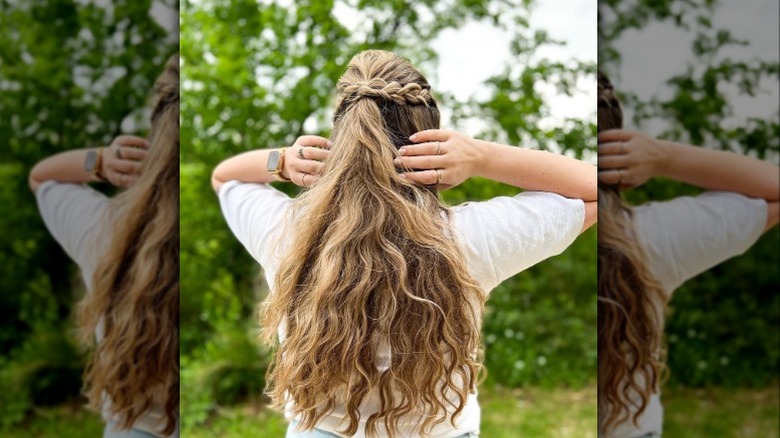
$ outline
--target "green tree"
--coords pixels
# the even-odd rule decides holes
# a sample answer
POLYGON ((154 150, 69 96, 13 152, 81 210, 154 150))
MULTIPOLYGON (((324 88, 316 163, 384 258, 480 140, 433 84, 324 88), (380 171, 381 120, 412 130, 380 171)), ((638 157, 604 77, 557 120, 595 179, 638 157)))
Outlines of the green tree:
MULTIPOLYGON (((300 1, 291 5, 272 2, 203 0, 184 2, 181 21, 183 72, 181 179, 182 383, 182 415, 185 431, 206 420, 218 404, 239 402, 259 396, 269 356, 254 340, 256 325, 253 308, 268 292, 257 265, 228 231, 209 183, 209 173, 220 160, 245 150, 289 145, 302 133, 328 135, 336 81, 353 54, 366 48, 392 50, 412 60, 423 72, 435 66, 437 55, 429 43, 444 29, 456 28, 472 20, 484 20, 512 33, 512 55, 501 72, 487 82, 491 91, 486 98, 460 101, 453 96, 439 93, 440 102, 456 112, 451 128, 471 116, 487 122, 487 128, 477 136, 524 146, 552 149, 586 157, 595 150, 594 120, 570 120, 560 127, 541 129, 538 122, 551 111, 537 85, 542 82, 554 83, 565 93, 574 93, 577 78, 593 78, 594 63, 538 61, 532 56, 540 46, 555 44, 544 32, 529 25, 533 2, 452 0, 448 1, 300 1), (356 29, 347 26, 343 15, 355 15, 356 29)), ((587 384, 595 374, 595 231, 588 232, 565 254, 501 285, 488 303, 485 331, 491 380, 504 385, 539 384, 587 384)), ((477 178, 443 194, 446 202, 455 203, 517 193, 516 189, 477 178)), ((278 188, 295 195, 294 186, 281 184, 278 188)))
POLYGON ((2 281, 0 312, 0 427, 21 421, 33 404, 56 403, 78 394, 85 355, 73 342, 73 323, 70 316, 73 305, 83 291, 74 265, 47 232, 38 214, 34 197, 27 187, 27 173, 37 160, 64 150, 105 144, 122 131, 122 122, 143 126, 151 86, 166 58, 176 50, 176 43, 150 15, 151 1, 116 0, 107 8, 72 0, 0 0, 0 136, 5 140, 0 152, 0 202, 7 207, 0 217, 0 277, 2 281))

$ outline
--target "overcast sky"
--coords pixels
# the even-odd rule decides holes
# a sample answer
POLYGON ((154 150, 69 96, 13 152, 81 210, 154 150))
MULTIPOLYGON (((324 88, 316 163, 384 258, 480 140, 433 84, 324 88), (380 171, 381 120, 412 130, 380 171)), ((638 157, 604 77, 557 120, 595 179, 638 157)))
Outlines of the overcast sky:
MULTIPOLYGON (((693 57, 691 46, 695 33, 682 30, 669 23, 655 23, 639 31, 627 31, 616 46, 623 56, 621 67, 613 81, 617 89, 635 92, 644 101, 654 96, 669 98, 672 90, 663 83, 672 75, 684 73, 688 67, 688 63, 693 57)), ((718 59, 730 58, 735 61, 748 61, 760 58, 764 60, 777 62, 780 55, 780 29, 778 22, 780 3, 776 0, 721 0, 712 19, 714 28, 727 28, 736 39, 749 41, 749 47, 735 46, 724 49, 718 59)), ((780 94, 779 82, 775 79, 762 82, 760 92, 754 97, 741 94, 736 87, 725 85, 720 90, 734 106, 734 117, 725 121, 727 125, 741 124, 749 117, 777 117, 780 94)), ((663 121, 657 121, 644 127, 650 134, 658 134, 666 127, 663 121)))

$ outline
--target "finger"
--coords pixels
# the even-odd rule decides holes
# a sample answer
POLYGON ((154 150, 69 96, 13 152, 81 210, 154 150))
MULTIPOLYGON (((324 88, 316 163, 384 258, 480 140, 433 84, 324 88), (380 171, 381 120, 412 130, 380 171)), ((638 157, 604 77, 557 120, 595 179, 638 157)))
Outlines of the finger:
POLYGON ((133 175, 126 175, 125 175, 123 179, 122 177, 123 187, 129 187, 133 185, 137 182, 138 178, 137 176, 133 175))
POLYGON ((445 144, 439 141, 432 142, 422 143, 402 146, 399 150, 400 155, 408 156, 431 155, 441 155, 445 153, 445 144))
POLYGON ((607 143, 598 144, 597 149, 599 156, 606 155, 620 155, 628 153, 628 149, 626 144, 622 142, 611 142, 607 143))
POLYGON ((598 143, 611 142, 619 142, 631 140, 633 133, 627 130, 615 129, 617 130, 609 130, 603 131, 598 134, 597 139, 598 143))
POLYGON ((331 146, 329 145, 330 141, 326 138, 322 137, 313 135, 302 135, 296 140, 295 144, 301 146, 312 146, 317 147, 328 148, 331 146))
POLYGON ((394 164, 398 167, 406 169, 420 169, 424 170, 429 169, 443 168, 444 164, 441 156, 433 155, 422 155, 420 156, 399 156, 394 160, 394 164))
POLYGON ((435 170, 422 170, 424 171, 405 172, 401 174, 401 176, 411 181, 424 185, 432 185, 437 183, 438 175, 435 170))
POLYGON ((139 162, 133 161, 116 159, 112 161, 111 166, 115 172, 125 174, 135 174, 139 173, 141 165, 139 162))
POLYGON ((628 158, 624 155, 610 155, 606 156, 598 156, 598 166, 599 170, 619 169, 628 167, 628 158))
POLYGON ((322 161, 326 159, 330 153, 330 151, 326 149, 322 149, 314 147, 303 147, 302 153, 298 154, 296 151, 297 156, 300 158, 300 155, 303 155, 303 158, 307 160, 313 160, 322 161))
POLYGON ((410 136, 410 140, 416 143, 424 142, 439 141, 445 141, 449 139, 452 134, 449 130, 433 129, 426 130, 420 131, 410 136))
POLYGON ((121 159, 125 160, 136 161, 143 161, 146 157, 148 152, 144 149, 133 147, 120 147, 120 151, 121 159))
POLYGON ((621 180, 620 170, 598 170, 598 182, 601 184, 609 185, 613 186, 619 184, 621 180))
POLYGON ((142 148, 148 148, 149 144, 145 138, 137 136, 125 135, 117 136, 113 143, 124 146, 132 146, 142 148))
POLYGON ((324 168, 324 164, 318 161, 310 160, 296 160, 292 166, 293 171, 301 173, 314 174, 320 174, 324 168))

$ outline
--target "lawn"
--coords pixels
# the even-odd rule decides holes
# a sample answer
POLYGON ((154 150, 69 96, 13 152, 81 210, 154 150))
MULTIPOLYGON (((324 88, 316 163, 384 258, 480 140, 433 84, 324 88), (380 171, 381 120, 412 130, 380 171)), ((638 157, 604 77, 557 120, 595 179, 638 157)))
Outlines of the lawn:
MULTIPOLYGON (((665 390, 663 396, 665 408, 665 437, 673 438, 722 437, 778 437, 780 429, 780 388, 775 385, 764 390, 711 388, 707 389, 671 388, 665 390)), ((482 410, 482 436, 487 438, 546 437, 570 437, 587 438, 596 436, 596 390, 592 387, 580 390, 562 389, 515 389, 483 388, 480 394, 482 410)), ((220 408, 206 425, 183 429, 182 438, 241 437, 283 437, 287 426, 280 415, 252 405, 243 405, 238 407, 220 408)), ((4 432, 1 436, 10 438, 77 437, 100 437, 102 433, 102 422, 96 414, 69 405, 39 410, 20 427, 4 432)))

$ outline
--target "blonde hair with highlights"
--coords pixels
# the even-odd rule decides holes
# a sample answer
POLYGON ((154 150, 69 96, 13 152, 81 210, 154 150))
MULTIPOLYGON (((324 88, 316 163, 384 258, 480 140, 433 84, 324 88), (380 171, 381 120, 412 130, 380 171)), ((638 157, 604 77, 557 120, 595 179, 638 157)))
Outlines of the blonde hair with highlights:
POLYGON ((359 428, 361 403, 370 398, 378 400, 378 410, 367 414, 366 431, 369 436, 376 436, 381 425, 390 437, 399 436, 400 419, 413 417, 420 435, 450 418, 452 425, 476 387, 479 371, 480 331, 485 295, 474 279, 469 275, 462 251, 453 237, 448 212, 434 188, 416 184, 401 178, 393 163, 398 148, 416 131, 439 127, 439 112, 425 77, 407 61, 389 52, 372 50, 355 55, 337 85, 339 97, 334 119, 333 146, 318 184, 297 197, 288 224, 297 224, 285 237, 290 243, 282 258, 270 296, 261 307, 263 338, 278 348, 267 377, 267 392, 276 408, 283 408, 287 400, 293 401, 295 413, 301 415, 301 429, 312 429, 337 406, 346 408, 346 423, 341 433, 352 437, 359 428), (390 365, 388 370, 378 370, 374 360, 381 345, 389 347, 390 365), (285 341, 279 344, 277 328, 285 327, 285 341))
MULTIPOLYGON (((631 208, 623 202, 618 186, 599 186, 598 195, 599 221, 598 250, 598 405, 600 433, 609 436, 618 424, 630 421, 637 425, 638 418, 645 410, 653 393, 657 391, 664 371, 663 320, 667 298, 662 286, 649 270, 643 250, 637 241, 631 208)), ((610 81, 603 73, 598 72, 598 131, 622 128, 622 112, 610 81)))
POLYGON ((140 417, 153 408, 162 407, 165 417, 165 424, 161 432, 166 435, 173 433, 178 424, 179 386, 179 222, 179 58, 176 54, 169 59, 164 71, 155 82, 148 155, 142 163, 139 178, 135 184, 110 200, 109 214, 103 220, 103 230, 111 236, 111 241, 94 273, 91 291, 78 305, 77 314, 82 340, 95 345, 95 331, 99 326, 102 334, 85 373, 85 393, 93 407, 101 408, 106 396, 110 402, 111 414, 117 416, 120 428, 129 430, 140 417))

